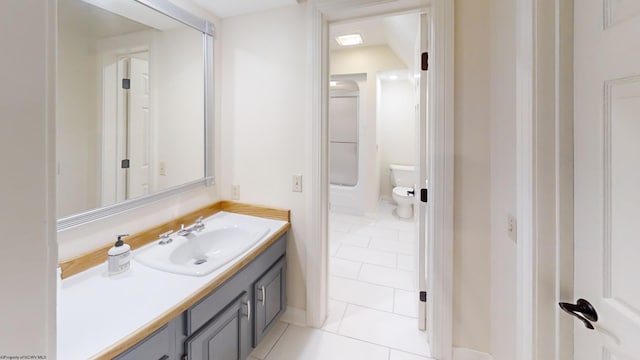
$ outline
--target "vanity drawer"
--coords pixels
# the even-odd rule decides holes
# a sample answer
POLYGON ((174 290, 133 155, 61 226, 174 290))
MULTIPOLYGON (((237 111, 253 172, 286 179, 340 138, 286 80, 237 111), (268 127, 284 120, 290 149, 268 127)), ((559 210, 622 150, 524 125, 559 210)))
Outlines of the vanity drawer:
POLYGON ((142 359, 163 360, 171 360, 175 359, 175 324, 172 322, 167 324, 122 354, 114 358, 114 360, 138 360, 142 359))
POLYGON ((186 336, 190 336, 197 331, 219 313, 230 303, 246 290, 242 285, 242 281, 238 281, 238 277, 242 277, 242 274, 237 274, 240 276, 235 276, 209 295, 204 298, 199 302, 185 312, 186 320, 186 336))

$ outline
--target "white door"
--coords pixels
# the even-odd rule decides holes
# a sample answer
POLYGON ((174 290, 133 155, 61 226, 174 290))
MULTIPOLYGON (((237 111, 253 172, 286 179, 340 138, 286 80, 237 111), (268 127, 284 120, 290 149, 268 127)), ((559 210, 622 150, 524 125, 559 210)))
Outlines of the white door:
POLYGON ((127 142, 127 156, 130 166, 127 170, 127 199, 137 198, 137 197, 148 194, 151 174, 150 159, 150 128, 149 105, 149 65, 147 60, 131 57, 129 66, 130 74, 130 88, 128 92, 127 142))
POLYGON ((418 79, 418 96, 416 108, 417 113, 416 115, 417 123, 416 128, 417 136, 418 164, 416 174, 415 199, 414 205, 415 211, 416 236, 418 237, 418 289, 419 293, 418 310, 418 328, 421 330, 426 330, 427 307, 426 303, 427 285, 427 233, 426 229, 428 216, 427 212, 428 210, 427 203, 421 201, 421 188, 426 189, 427 183, 427 161, 428 157, 427 150, 427 130, 428 126, 427 115, 427 71, 422 69, 422 55, 428 52, 427 37, 428 39, 427 14, 420 14, 420 25, 418 53, 416 74, 418 79))
POLYGON ((580 0, 574 2, 574 97, 575 225, 575 297, 587 299, 597 311, 598 321, 589 321, 596 329, 590 330, 580 321, 576 321, 574 329, 574 360, 605 360, 640 359, 640 231, 640 0, 580 0))

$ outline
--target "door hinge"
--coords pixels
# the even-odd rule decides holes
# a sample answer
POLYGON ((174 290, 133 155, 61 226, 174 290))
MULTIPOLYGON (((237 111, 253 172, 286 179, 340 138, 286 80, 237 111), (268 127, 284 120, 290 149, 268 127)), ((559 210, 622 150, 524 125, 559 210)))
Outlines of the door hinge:
POLYGON ((122 89, 126 89, 126 90, 130 89, 130 79, 128 78, 123 78, 122 81, 122 89))
POLYGON ((128 169, 130 166, 130 161, 129 159, 125 159, 121 161, 121 168, 126 169, 128 169))
POLYGON ((420 190, 420 198, 421 202, 427 203, 428 201, 428 189, 424 188, 420 190))
POLYGON ((420 301, 422 302, 426 302, 427 300, 427 292, 425 291, 420 291, 419 296, 420 301))
POLYGON ((429 54, 428 52, 424 52, 421 56, 421 68, 423 71, 427 71, 429 66, 429 54))

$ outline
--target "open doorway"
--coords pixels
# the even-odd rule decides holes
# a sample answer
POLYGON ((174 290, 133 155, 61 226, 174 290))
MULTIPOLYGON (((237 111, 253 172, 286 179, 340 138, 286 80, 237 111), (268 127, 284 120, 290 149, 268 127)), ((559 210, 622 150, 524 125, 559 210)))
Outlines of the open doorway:
POLYGON ((426 165, 418 152, 426 148, 426 136, 420 136, 426 126, 426 118, 420 116, 420 107, 426 107, 425 87, 421 87, 421 14, 417 12, 363 18, 329 24, 329 68, 330 80, 328 108, 329 177, 329 233, 329 297, 328 318, 324 325, 325 330, 410 353, 419 358, 431 355, 424 328, 426 307, 421 310, 419 282, 424 281, 425 263, 424 245, 419 246, 419 238, 425 239, 424 221, 418 225, 421 212, 415 193, 419 194, 423 181, 418 180, 426 165), (339 45, 340 37, 355 38, 356 45, 339 45))
MULTIPOLYGON (((421 16, 421 33, 425 36, 421 45, 428 45, 432 50, 429 62, 428 79, 424 70, 421 74, 421 92, 429 91, 428 105, 419 109, 421 118, 428 113, 428 132, 421 132, 420 136, 428 137, 428 155, 426 149, 420 149, 421 156, 429 159, 420 162, 428 165, 429 178, 428 203, 421 203, 417 208, 425 215, 418 217, 432 225, 422 230, 428 233, 425 251, 418 251, 429 256, 425 263, 425 270, 427 265, 429 278, 425 280, 425 307, 427 335, 432 359, 450 360, 452 355, 453 213, 453 65, 454 21, 453 2, 445 0, 424 1, 420 0, 367 5, 323 3, 313 10, 312 38, 314 58, 313 66, 313 98, 312 155, 311 170, 313 176, 309 220, 311 225, 307 253, 307 301, 306 324, 315 327, 321 327, 325 324, 328 313, 329 288, 329 237, 328 233, 329 201, 329 173, 328 108, 330 73, 329 68, 329 25, 366 17, 415 12, 424 12, 427 16, 421 16)), ((426 166, 420 172, 426 182, 426 166)))
POLYGON ((102 144, 101 202, 104 206, 147 195, 152 190, 153 176, 151 163, 152 159, 151 149, 152 143, 152 123, 150 113, 150 101, 149 50, 130 52, 123 51, 108 51, 103 55, 102 78, 102 100, 104 104, 102 111, 102 144))

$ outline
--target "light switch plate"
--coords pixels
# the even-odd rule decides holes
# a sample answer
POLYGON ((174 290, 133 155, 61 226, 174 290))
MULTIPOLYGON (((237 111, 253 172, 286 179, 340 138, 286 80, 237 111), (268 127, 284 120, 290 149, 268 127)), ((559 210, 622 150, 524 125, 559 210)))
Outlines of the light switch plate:
POLYGON ((293 184, 292 191, 295 192, 302 192, 302 175, 293 175, 293 184))

